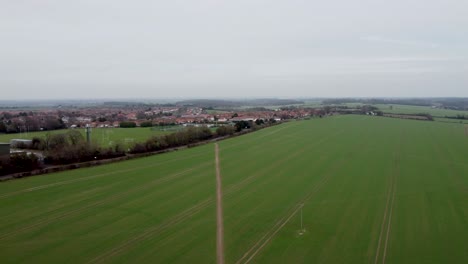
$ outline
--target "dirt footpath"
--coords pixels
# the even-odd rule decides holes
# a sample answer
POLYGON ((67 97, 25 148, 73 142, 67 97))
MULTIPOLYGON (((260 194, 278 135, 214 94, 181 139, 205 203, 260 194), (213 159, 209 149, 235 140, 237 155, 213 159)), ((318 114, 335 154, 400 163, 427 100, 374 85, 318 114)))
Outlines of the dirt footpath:
POLYGON ((222 196, 222 186, 220 169, 219 158, 219 147, 217 143, 215 143, 215 155, 216 177, 216 186, 217 204, 216 209, 217 207, 217 241, 216 239, 217 247, 217 264, 224 264, 224 234, 223 219, 222 196))

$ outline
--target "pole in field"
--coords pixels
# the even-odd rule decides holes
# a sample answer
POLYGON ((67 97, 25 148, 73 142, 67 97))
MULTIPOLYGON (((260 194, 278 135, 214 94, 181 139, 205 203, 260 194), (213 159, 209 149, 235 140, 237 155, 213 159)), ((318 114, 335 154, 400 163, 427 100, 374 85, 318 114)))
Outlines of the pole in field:
POLYGON ((301 206, 301 230, 303 230, 303 208, 302 210, 303 206, 301 206))
POLYGON ((299 206, 301 206, 300 209, 300 226, 299 235, 303 235, 305 233, 305 229, 303 227, 303 208, 304 204, 303 203, 299 206))
POLYGON ((89 124, 86 124, 86 128, 85 132, 86 130, 86 135, 87 143, 90 144, 91 138, 90 139, 91 135, 91 128, 89 124))

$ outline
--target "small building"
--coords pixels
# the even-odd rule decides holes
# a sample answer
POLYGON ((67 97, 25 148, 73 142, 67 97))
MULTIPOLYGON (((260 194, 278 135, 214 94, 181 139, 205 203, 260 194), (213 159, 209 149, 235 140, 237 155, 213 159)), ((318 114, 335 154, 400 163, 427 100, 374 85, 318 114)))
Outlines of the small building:
POLYGON ((254 117, 235 117, 230 119, 231 122, 239 122, 243 121, 250 122, 254 122, 258 119, 254 117))
POLYGON ((27 149, 32 147, 32 140, 28 139, 12 139, 9 144, 11 148, 25 148, 27 149))
POLYGON ((5 163, 9 161, 10 155, 10 144, 8 143, 0 143, 0 163, 5 163))

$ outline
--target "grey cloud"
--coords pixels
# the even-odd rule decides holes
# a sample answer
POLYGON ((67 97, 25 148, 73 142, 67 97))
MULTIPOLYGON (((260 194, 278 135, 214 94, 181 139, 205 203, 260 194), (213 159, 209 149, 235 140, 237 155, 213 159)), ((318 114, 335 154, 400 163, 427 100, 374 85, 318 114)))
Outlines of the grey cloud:
POLYGON ((3 99, 34 98, 56 98, 102 96, 129 97, 206 97, 248 95, 253 96, 349 96, 353 93, 357 96, 426 96, 445 94, 447 96, 468 96, 466 73, 468 69, 468 36, 462 32, 468 27, 468 1, 406 0, 382 1, 288 1, 260 0, 219 1, 215 0, 179 1, 42 0, 0 1, 0 85, 3 99))

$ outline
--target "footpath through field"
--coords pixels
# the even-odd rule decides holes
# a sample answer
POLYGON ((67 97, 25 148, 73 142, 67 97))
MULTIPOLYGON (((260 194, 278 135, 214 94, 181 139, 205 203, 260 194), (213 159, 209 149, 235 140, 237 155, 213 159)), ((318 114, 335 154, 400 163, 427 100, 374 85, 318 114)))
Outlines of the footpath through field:
POLYGON ((217 264, 224 264, 224 232, 223 221, 222 192, 222 186, 220 166, 219 155, 219 147, 217 143, 215 143, 215 155, 216 177, 216 191, 217 201, 216 205, 217 215, 217 255, 217 264))

